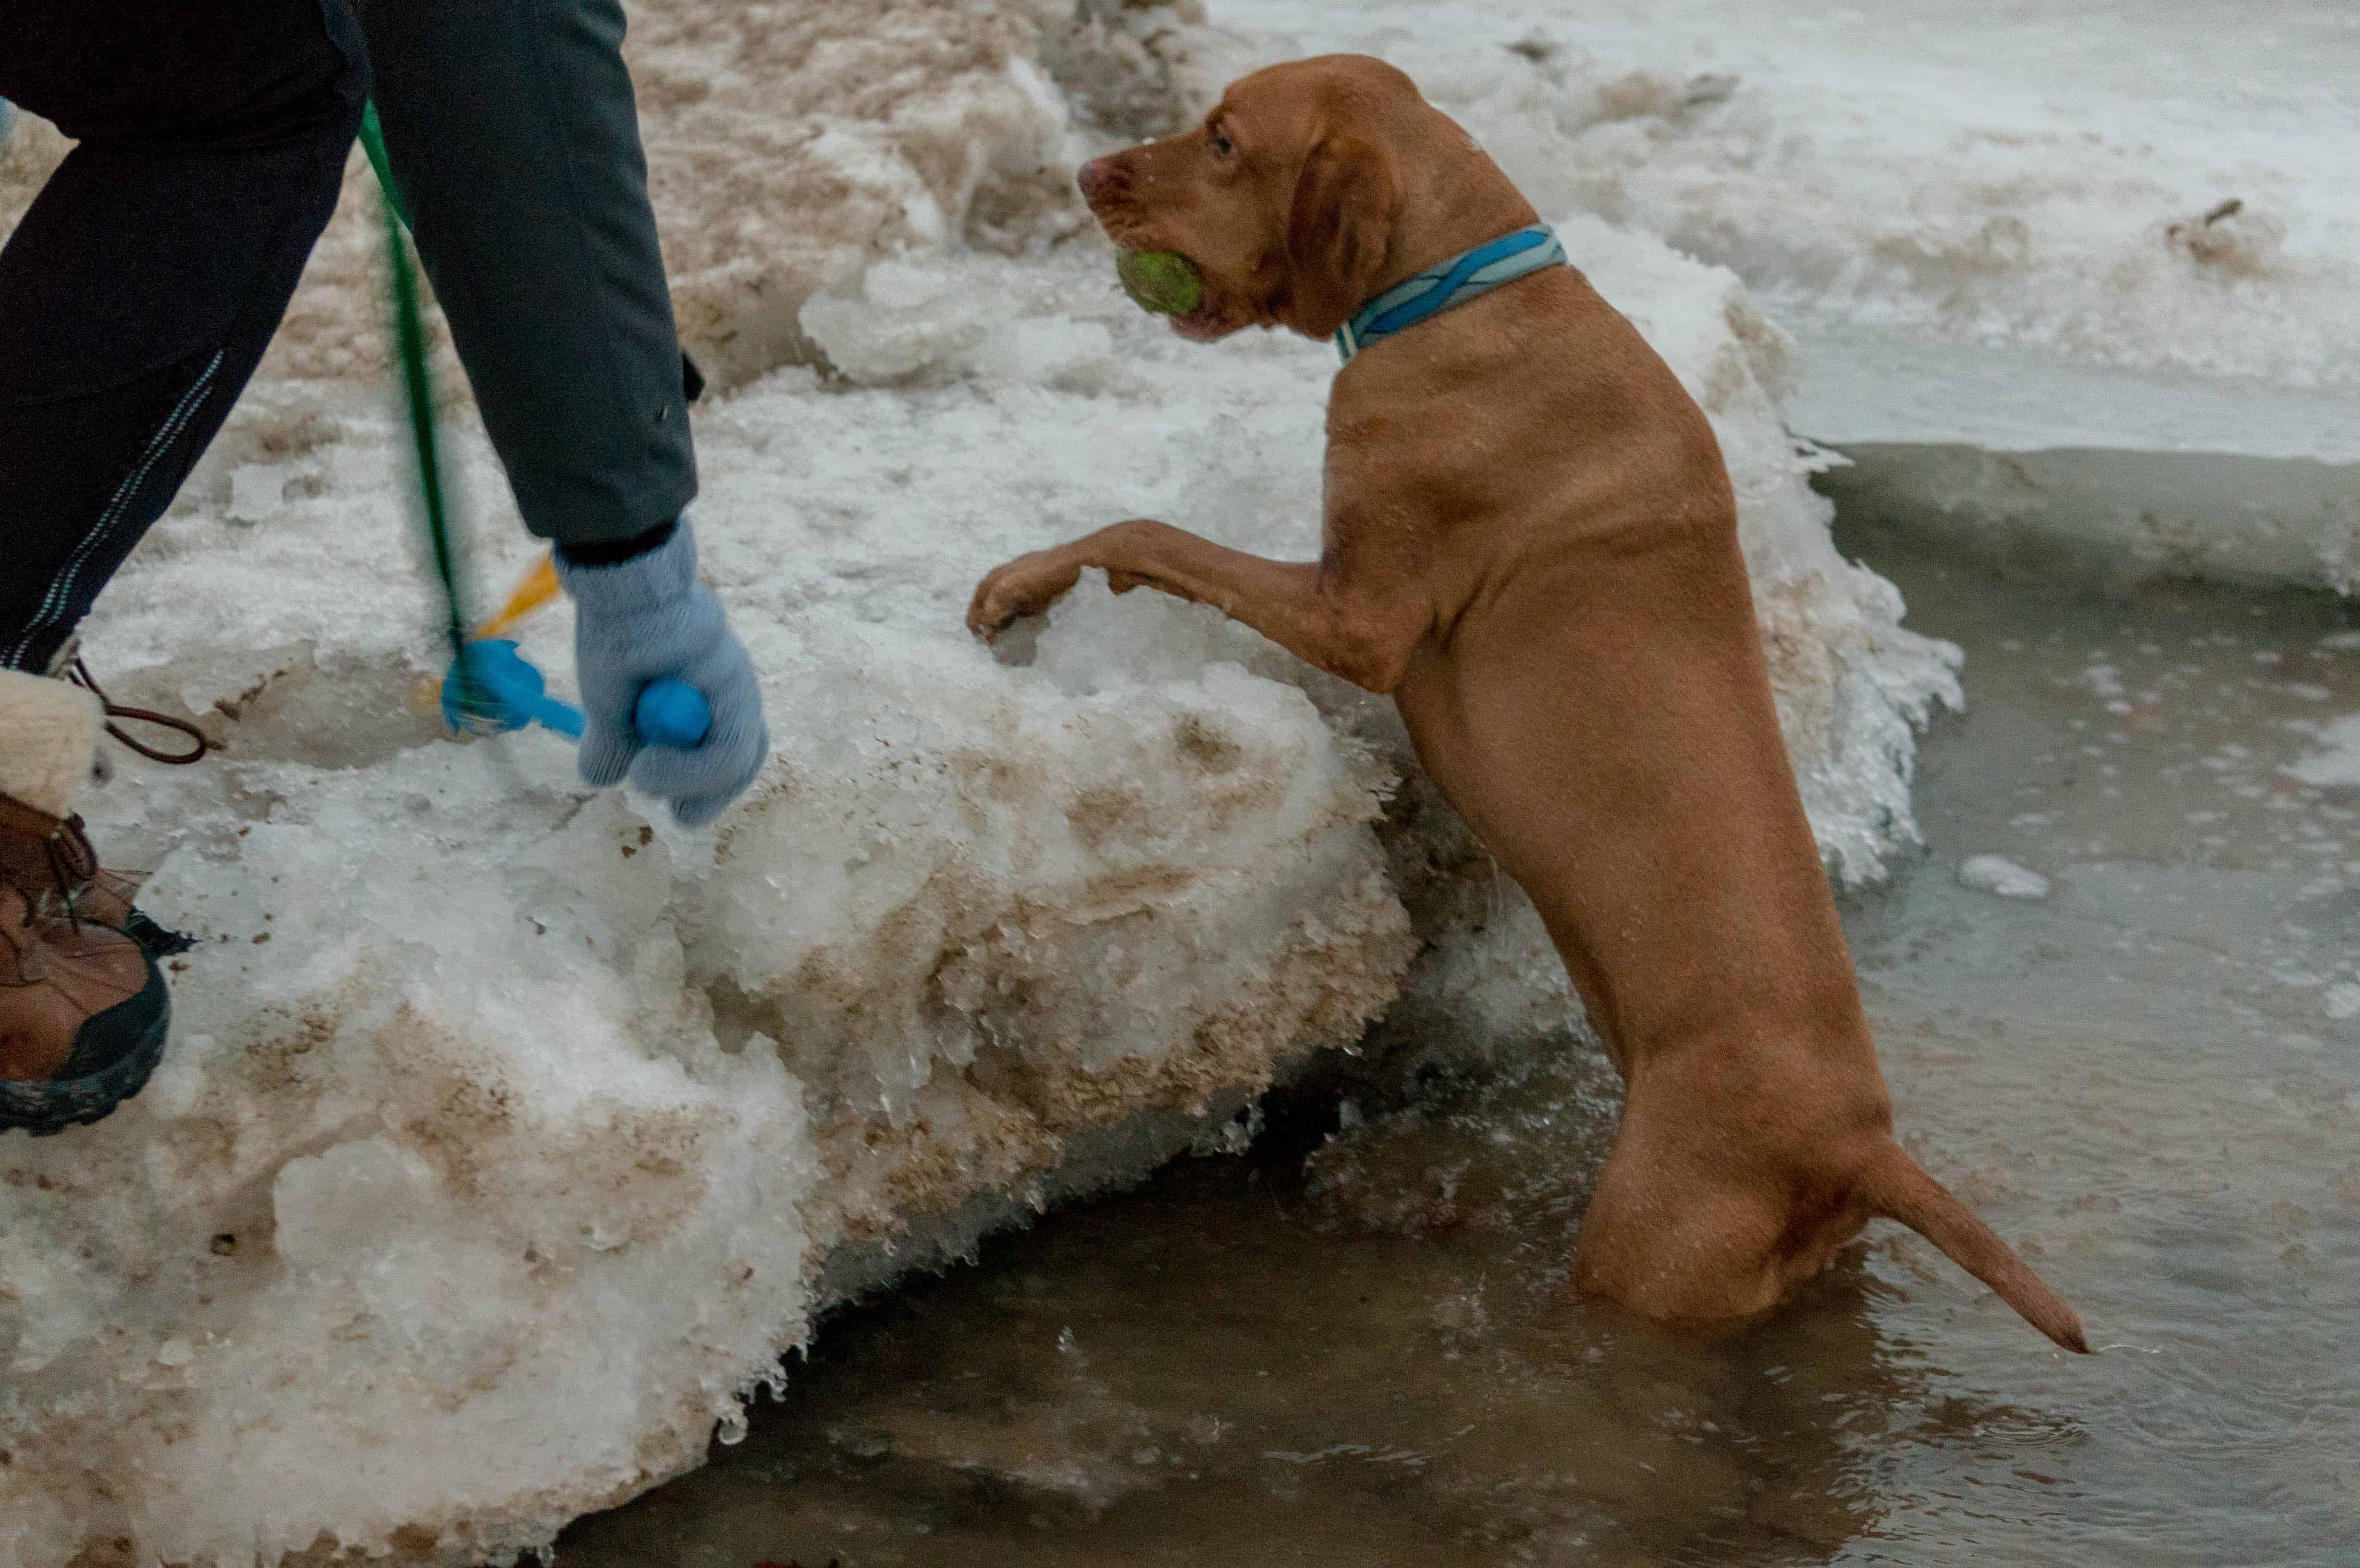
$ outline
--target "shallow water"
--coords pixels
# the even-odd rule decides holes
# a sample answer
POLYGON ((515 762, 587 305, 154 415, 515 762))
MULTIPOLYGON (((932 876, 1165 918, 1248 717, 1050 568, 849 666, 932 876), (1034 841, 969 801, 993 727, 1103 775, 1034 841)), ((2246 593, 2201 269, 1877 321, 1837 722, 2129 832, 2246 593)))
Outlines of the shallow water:
POLYGON ((2360 647, 2322 646, 2360 616, 2334 600, 2165 583, 2117 593, 2052 579, 2010 581, 1855 524, 1842 542, 1903 586, 1917 626, 1963 644, 1971 713, 1943 723, 1922 752, 1918 800, 1930 851, 1845 915, 1905 1140, 2077 1303, 2103 1356, 2065 1356, 1916 1237, 1887 1225, 1785 1312, 1709 1339, 1656 1331, 1563 1294, 1568 1241, 1612 1126, 1612 1074, 1574 1048, 1516 1081, 1433 1087, 1407 1108, 1302 1095, 1245 1158, 1183 1160, 1143 1188, 986 1246, 980 1263, 831 1320, 786 1393, 704 1470, 569 1531, 560 1549, 571 1568, 628 1564, 1214 1564, 2355 1563, 2360 1553, 2360 790, 2318 791, 2278 770, 2317 747, 2302 727, 2360 711, 2360 647), (2053 880, 2045 900, 2008 900, 1960 884, 1962 857, 1999 854, 2053 880))

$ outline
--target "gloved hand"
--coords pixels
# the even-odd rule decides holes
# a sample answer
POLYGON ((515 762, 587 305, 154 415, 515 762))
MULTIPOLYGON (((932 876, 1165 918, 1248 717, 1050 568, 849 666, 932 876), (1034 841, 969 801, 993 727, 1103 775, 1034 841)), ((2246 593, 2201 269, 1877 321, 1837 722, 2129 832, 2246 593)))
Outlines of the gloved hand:
POLYGON ((610 566, 570 562, 562 548, 556 552, 556 574, 577 605, 576 670, 586 726, 579 755, 580 775, 595 788, 609 787, 628 778, 642 790, 668 800, 677 822, 691 827, 708 822, 752 782, 769 755, 769 742, 759 683, 748 654, 729 628, 716 593, 697 580, 694 542, 684 519, 664 544, 610 566), (699 690, 711 706, 712 724, 702 745, 687 750, 645 746, 632 728, 633 707, 644 687, 670 677, 699 690))

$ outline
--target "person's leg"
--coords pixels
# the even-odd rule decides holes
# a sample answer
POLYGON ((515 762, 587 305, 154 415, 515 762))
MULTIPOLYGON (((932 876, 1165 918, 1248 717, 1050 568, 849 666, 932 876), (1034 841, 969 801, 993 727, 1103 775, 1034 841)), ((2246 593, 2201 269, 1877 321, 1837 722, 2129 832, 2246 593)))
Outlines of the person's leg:
POLYGON ((415 238, 528 528, 563 544, 592 547, 635 539, 676 520, 697 487, 679 350, 647 183, 632 88, 620 51, 626 20, 617 0, 380 0, 363 10, 388 157, 414 223, 415 238))
POLYGON ((0 50, 0 95, 51 120, 79 140, 0 251, 0 669, 49 670, 105 582, 170 499, 235 402, 275 331, 312 245, 334 208, 347 151, 368 91, 366 52, 344 0, 8 0, 6 39, 0 50))
POLYGON ((103 1116, 142 1087, 169 1038, 169 1000, 157 961, 178 942, 130 909, 131 884, 103 871, 72 806, 90 768, 104 713, 95 695, 46 678, 104 583, 169 502, 259 361, 333 202, 367 89, 366 51, 344 0, 9 0, 0 37, 0 94, 53 120, 78 142, 0 251, 0 1131, 53 1132, 103 1116))

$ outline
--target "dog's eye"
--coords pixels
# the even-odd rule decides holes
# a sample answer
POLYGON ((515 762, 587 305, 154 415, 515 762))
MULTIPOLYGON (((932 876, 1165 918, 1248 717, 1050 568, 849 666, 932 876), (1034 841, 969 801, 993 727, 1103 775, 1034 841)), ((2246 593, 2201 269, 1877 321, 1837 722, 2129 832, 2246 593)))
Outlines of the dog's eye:
POLYGON ((1217 156, 1227 158, 1234 152, 1234 146, 1225 135, 1216 131, 1210 136, 1210 146, 1217 156))

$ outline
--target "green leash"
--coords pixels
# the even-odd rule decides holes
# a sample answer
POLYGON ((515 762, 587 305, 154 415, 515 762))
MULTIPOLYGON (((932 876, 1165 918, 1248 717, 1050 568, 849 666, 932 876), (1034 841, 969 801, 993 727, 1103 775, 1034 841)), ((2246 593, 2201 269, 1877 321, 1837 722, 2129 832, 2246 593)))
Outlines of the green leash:
MULTIPOLYGON (((421 481, 423 522, 443 601, 446 634, 453 656, 442 687, 441 711, 454 733, 497 734, 537 724, 578 741, 585 729, 581 711, 547 695, 542 675, 518 653, 515 642, 489 636, 472 641, 441 474, 430 374, 415 272, 402 234, 410 221, 391 172, 374 103, 366 106, 359 134, 384 195, 395 328, 421 481)), ((711 707, 703 693, 675 678, 649 682, 638 694, 632 711, 633 727, 646 744, 689 750, 702 744, 712 727, 711 707)))
POLYGON ((374 103, 366 105, 358 136, 376 174, 384 199, 395 329, 417 459, 423 502, 423 522, 444 604, 446 635, 453 651, 453 678, 465 677, 466 617, 442 485, 433 410, 433 397, 416 278, 403 234, 410 219, 391 173, 374 103))

